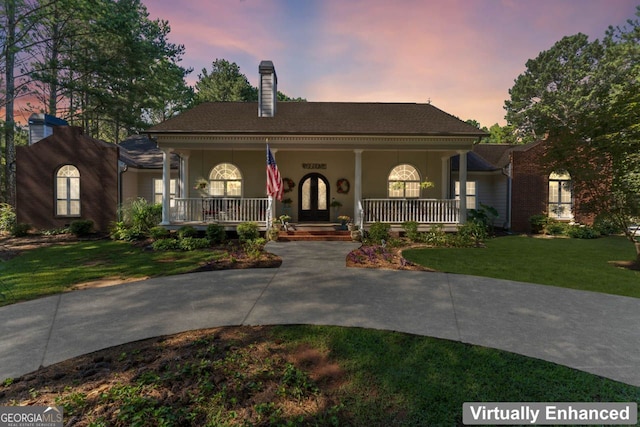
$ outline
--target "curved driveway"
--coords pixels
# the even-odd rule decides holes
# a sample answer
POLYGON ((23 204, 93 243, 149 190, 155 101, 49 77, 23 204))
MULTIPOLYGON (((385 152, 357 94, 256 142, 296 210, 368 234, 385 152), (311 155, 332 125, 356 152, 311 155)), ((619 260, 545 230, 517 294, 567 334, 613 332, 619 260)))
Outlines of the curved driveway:
POLYGON ((278 269, 258 269, 206 272, 159 278, 116 286, 66 293, 0 308, 0 379, 18 376, 66 359, 127 342, 194 329, 233 325, 313 324, 385 329, 435 337, 501 349, 561 364, 640 387, 640 299, 456 274, 345 268, 345 255, 358 244, 339 242, 271 242, 267 249, 281 256, 284 264, 278 269))

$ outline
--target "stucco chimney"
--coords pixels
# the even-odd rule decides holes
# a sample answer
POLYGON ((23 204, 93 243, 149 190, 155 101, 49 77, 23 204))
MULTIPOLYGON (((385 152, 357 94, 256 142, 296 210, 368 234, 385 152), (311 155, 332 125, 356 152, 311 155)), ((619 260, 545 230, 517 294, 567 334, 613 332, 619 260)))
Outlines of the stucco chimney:
POLYGON ((277 90, 277 78, 273 62, 269 60, 262 60, 259 66, 260 79, 259 88, 258 113, 258 117, 274 117, 276 112, 277 90))

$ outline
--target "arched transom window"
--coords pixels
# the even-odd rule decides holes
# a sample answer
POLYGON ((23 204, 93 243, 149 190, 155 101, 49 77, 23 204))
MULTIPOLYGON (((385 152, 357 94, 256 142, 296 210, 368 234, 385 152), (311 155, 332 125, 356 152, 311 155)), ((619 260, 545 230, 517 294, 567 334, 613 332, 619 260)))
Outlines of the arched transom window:
POLYGON ((388 179, 388 198, 418 198, 420 195, 420 175, 416 168, 408 164, 402 164, 393 168, 390 173, 388 179))
POLYGON ((242 175, 239 169, 234 165, 230 163, 221 163, 213 168, 209 176, 209 191, 211 196, 218 197, 242 197, 242 175))
POLYGON ((571 175, 566 171, 552 172, 549 177, 549 200, 548 211, 550 217, 558 219, 573 219, 572 206, 572 194, 571 175))
POLYGON ((80 216, 80 174, 78 169, 72 165, 63 165, 58 171, 56 175, 56 189, 55 193, 56 201, 56 215, 61 216, 68 216, 75 217, 80 216))

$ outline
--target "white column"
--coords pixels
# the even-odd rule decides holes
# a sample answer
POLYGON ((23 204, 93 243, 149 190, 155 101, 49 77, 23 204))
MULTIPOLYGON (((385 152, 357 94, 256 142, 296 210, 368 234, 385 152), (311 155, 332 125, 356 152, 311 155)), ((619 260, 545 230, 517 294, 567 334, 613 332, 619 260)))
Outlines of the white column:
POLYGON ((354 151, 355 155, 354 188, 354 224, 360 224, 363 219, 360 216, 359 205, 362 200, 362 154, 363 150, 359 149, 354 151))
POLYGON ((467 196, 466 192, 467 174, 467 151, 459 151, 460 160, 459 161, 459 166, 460 198, 459 223, 462 224, 466 223, 467 211, 467 196))
MULTIPOLYGON (((271 196, 269 196, 269 204, 271 208, 270 212, 271 216, 268 220, 267 228, 270 227, 276 217, 277 211, 276 213, 277 208, 276 204, 277 202, 278 201, 271 196)), ((271 152, 276 163, 277 164, 276 154, 278 150, 276 149, 271 148, 271 152)), ((268 143, 268 138, 267 141, 268 143)))
POLYGON ((446 156, 441 158, 441 180, 442 184, 441 193, 441 197, 443 200, 449 198, 450 191, 451 185, 450 178, 451 180, 450 167, 450 156, 446 156))
POLYGON ((180 174, 180 198, 189 198, 189 192, 188 190, 189 186, 188 182, 189 176, 189 153, 181 153, 180 174))
POLYGON ((162 221, 160 225, 170 225, 170 188, 171 166, 171 156, 172 148, 162 148, 163 158, 163 181, 162 204, 162 221))

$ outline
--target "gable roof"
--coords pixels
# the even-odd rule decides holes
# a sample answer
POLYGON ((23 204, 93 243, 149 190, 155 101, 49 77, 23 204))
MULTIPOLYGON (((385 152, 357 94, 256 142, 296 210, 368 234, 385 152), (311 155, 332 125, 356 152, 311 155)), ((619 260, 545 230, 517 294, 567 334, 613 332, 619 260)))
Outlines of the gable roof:
MULTIPOLYGON (((141 169, 162 169, 163 165, 163 152, 158 148, 156 143, 145 135, 133 135, 119 143, 120 151, 120 160, 124 162, 128 166, 141 169)), ((171 157, 171 168, 178 168, 178 155, 172 152, 171 157)))
POLYGON ((260 134, 351 135, 459 136, 474 137, 482 137, 488 134, 429 104, 403 103, 298 102, 278 102, 278 110, 274 117, 258 117, 258 105, 254 102, 217 102, 201 104, 149 129, 149 134, 186 133, 260 134))

